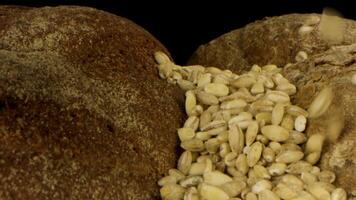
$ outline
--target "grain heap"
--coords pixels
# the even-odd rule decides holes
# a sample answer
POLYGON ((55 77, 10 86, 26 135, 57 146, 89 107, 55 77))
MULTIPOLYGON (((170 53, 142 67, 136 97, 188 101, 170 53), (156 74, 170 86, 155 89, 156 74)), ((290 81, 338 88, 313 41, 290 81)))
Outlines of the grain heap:
POLYGON ((331 171, 326 170, 322 171, 315 165, 320 157, 325 136, 321 134, 314 134, 307 137, 303 132, 306 128, 307 118, 314 118, 323 114, 331 102, 332 92, 330 88, 325 88, 315 99, 307 111, 296 105, 292 105, 289 96, 296 93, 296 87, 280 74, 281 69, 274 65, 268 65, 261 67, 254 65, 249 72, 241 75, 234 74, 229 70, 223 70, 213 67, 204 67, 199 65, 181 66, 174 64, 163 52, 156 52, 155 57, 158 64, 159 75, 170 83, 177 84, 186 92, 185 109, 188 117, 183 127, 177 130, 184 151, 178 161, 177 169, 170 169, 167 176, 159 180, 158 184, 162 187, 160 191, 162 199, 171 200, 181 199, 188 200, 236 200, 240 199, 253 200, 276 200, 280 199, 293 200, 346 200, 348 194, 341 188, 337 188, 332 184, 335 180, 335 174, 331 171))

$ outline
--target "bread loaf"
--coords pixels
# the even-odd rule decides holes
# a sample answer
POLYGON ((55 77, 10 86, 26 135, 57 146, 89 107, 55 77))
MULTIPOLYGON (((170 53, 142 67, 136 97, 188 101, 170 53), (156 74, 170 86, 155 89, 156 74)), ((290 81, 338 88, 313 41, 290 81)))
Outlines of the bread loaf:
MULTIPOLYGON (((321 53, 329 49, 331 45, 321 37, 320 30, 320 26, 321 14, 289 14, 280 16, 266 18, 249 24, 242 28, 237 29, 227 33, 207 43, 200 46, 193 54, 187 64, 193 64, 210 65, 229 69, 237 72, 248 71, 251 65, 256 64, 260 65, 273 64, 280 66, 290 63, 294 63, 297 55, 301 50, 309 56, 321 53)), ((356 42, 356 23, 354 20, 342 19, 344 26, 342 45, 352 44, 356 42)))
POLYGON ((86 7, 68 6, 35 8, 12 6, 0 6, 0 199, 133 199, 137 200, 157 199, 159 195, 157 181, 167 170, 175 165, 177 145, 176 129, 182 125, 184 116, 182 110, 184 103, 184 94, 175 86, 170 85, 158 77, 153 55, 157 50, 168 53, 164 46, 145 30, 127 19, 102 11, 86 7))

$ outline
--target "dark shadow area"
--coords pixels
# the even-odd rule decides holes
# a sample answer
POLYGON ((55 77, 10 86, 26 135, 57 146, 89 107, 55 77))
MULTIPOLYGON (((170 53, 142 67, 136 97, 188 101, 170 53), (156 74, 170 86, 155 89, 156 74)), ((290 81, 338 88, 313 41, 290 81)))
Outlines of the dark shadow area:
POLYGON ((0 112, 4 110, 5 108, 5 102, 1 100, 0 101, 0 112))

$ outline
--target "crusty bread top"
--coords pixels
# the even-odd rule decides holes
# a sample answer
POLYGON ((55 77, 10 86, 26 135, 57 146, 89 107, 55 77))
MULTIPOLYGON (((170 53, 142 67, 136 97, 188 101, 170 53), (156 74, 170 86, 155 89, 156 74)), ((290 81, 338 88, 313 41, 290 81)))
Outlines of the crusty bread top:
POLYGON ((183 116, 181 106, 183 102, 183 95, 180 90, 159 79, 153 58, 154 51, 167 51, 155 38, 142 28, 127 19, 102 11, 86 7, 68 6, 34 8, 10 6, 0 6, 0 101, 2 106, 0 114, 0 198, 31 199, 154 199, 159 195, 156 182, 160 176, 175 164, 177 143, 175 129, 182 124, 183 116))
MULTIPOLYGON (((269 64, 275 64, 282 67, 286 64, 295 62, 295 56, 300 51, 305 51, 309 56, 324 52, 330 48, 330 45, 321 37, 319 29, 319 22, 321 15, 317 14, 289 14, 280 16, 266 18, 249 24, 242 28, 237 29, 222 35, 215 39, 207 43, 200 46, 191 57, 187 64, 195 64, 210 65, 218 67, 230 69, 236 72, 248 71, 252 64, 264 65, 269 64), (310 26, 314 29, 309 33, 300 34, 300 28, 303 26, 310 26)), ((356 42, 356 23, 354 20, 342 19, 345 25, 344 38, 341 45, 351 44, 356 42)))

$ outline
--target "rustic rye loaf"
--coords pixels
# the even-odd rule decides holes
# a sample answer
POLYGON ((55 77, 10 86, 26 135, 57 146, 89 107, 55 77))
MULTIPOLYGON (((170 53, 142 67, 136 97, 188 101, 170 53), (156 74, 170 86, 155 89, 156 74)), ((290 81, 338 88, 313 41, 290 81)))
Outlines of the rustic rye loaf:
POLYGON ((168 53, 164 46, 145 30, 127 19, 102 11, 86 7, 68 6, 35 8, 12 6, 0 6, 0 199, 146 199, 157 199, 159 195, 159 186, 155 183, 168 169, 173 167, 177 158, 177 142, 176 129, 182 125, 184 116, 183 111, 184 95, 177 86, 170 85, 158 77, 153 55, 157 50, 168 53))

